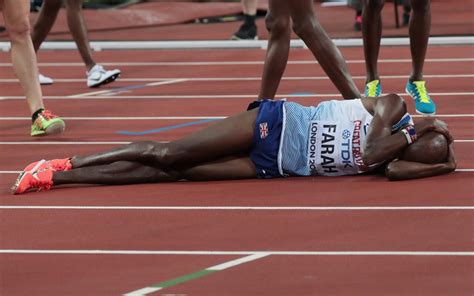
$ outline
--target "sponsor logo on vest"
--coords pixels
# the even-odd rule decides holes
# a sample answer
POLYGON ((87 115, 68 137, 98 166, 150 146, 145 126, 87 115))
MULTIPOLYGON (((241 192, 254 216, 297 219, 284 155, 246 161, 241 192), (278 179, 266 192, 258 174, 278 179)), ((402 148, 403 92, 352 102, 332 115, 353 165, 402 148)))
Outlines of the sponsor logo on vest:
POLYGON ((345 129, 343 132, 342 136, 343 140, 341 144, 341 155, 342 163, 344 164, 344 168, 342 169, 346 170, 348 168, 353 168, 352 164, 350 146, 351 142, 350 144, 351 138, 350 140, 351 133, 349 130, 345 129))
POLYGON ((354 161, 360 171, 368 171, 369 169, 364 163, 362 159, 361 142, 361 132, 362 124, 361 120, 356 120, 355 122, 354 131, 352 139, 352 152, 354 157, 354 161))

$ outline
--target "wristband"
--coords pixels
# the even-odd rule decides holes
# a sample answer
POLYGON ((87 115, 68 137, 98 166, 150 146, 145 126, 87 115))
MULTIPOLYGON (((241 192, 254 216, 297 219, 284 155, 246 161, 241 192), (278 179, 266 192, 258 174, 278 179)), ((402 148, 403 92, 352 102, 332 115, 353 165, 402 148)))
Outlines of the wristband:
POLYGON ((401 128, 401 132, 405 135, 407 142, 409 145, 416 141, 417 139, 417 137, 415 129, 413 125, 409 125, 402 129, 401 128))

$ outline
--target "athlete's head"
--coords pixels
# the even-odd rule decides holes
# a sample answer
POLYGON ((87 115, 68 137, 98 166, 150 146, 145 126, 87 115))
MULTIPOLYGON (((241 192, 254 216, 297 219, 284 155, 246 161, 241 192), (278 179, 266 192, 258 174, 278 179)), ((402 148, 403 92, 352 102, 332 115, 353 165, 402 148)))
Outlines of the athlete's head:
POLYGON ((449 145, 447 140, 445 136, 439 133, 435 132, 429 132, 418 138, 418 139, 404 150, 400 158, 404 160, 429 164, 441 163, 446 162, 448 155, 449 149, 449 145))

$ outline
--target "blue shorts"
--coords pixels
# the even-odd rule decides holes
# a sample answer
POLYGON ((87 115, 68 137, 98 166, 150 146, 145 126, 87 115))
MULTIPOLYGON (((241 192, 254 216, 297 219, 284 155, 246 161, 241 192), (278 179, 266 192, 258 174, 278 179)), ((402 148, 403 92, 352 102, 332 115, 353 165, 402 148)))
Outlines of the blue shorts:
POLYGON ((268 100, 263 100, 260 104, 259 111, 256 120, 253 139, 253 146, 249 156, 256 168, 257 178, 270 178, 281 177, 278 168, 278 155, 283 122, 283 105, 284 101, 280 100, 276 101, 268 100))

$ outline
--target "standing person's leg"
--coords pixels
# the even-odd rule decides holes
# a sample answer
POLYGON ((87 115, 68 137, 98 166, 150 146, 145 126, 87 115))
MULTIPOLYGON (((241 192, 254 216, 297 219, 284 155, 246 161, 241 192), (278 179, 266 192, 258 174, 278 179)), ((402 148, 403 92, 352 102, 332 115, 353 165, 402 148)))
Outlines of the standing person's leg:
POLYGON ((354 30, 357 31, 361 31, 362 27, 362 16, 363 4, 363 0, 349 0, 347 5, 356 11, 356 13, 354 25, 354 30))
POLYGON ((3 0, 3 14, 6 27, 9 33, 11 44, 11 56, 14 70, 19 80, 27 100, 32 117, 33 123, 31 131, 32 136, 53 134, 63 132, 65 126, 62 120, 44 109, 41 89, 38 79, 38 71, 36 58, 30 34, 30 27, 29 16, 30 2, 27 0, 3 0))
MULTIPOLYGON (((56 20, 59 11, 62 5, 62 0, 45 0, 42 5, 37 19, 33 27, 32 36, 33 43, 35 52, 37 52, 49 33, 56 20)), ((43 75, 39 72, 39 80, 41 85, 49 85, 54 83, 54 80, 51 78, 43 75)))
POLYGON ((32 39, 35 51, 36 53, 44 41, 49 33, 56 20, 59 11, 62 5, 62 0, 44 0, 37 19, 33 27, 32 34, 32 39))
POLYGON ((412 72, 406 86, 406 91, 414 99, 417 112, 428 115, 436 114, 436 106, 429 96, 423 78, 423 68, 427 50, 431 24, 431 19, 430 0, 411 0, 412 12, 409 25, 410 45, 412 60, 412 72))
POLYGON ((412 0, 412 16, 409 24, 410 46, 412 58, 412 72, 410 78, 413 81, 423 80, 423 68, 428 45, 431 23, 431 19, 430 0, 412 0))
POLYGON ((90 47, 88 35, 82 12, 83 0, 66 0, 66 7, 67 21, 70 32, 77 46, 82 59, 84 61, 87 71, 89 71, 94 67, 96 63, 93 59, 92 55, 92 51, 90 47))
POLYGON ((107 71, 100 65, 95 62, 92 56, 92 52, 89 41, 86 25, 83 17, 82 8, 83 0, 66 0, 66 10, 68 26, 75 43, 86 66, 88 79, 87 83, 88 87, 97 87, 115 81, 121 73, 118 69, 107 71))
POLYGON ((269 32, 269 37, 265 61, 259 95, 258 99, 272 99, 275 97, 278 87, 287 64, 290 46, 291 28, 290 14, 287 0, 269 0, 269 7, 265 21, 267 29, 269 32))
POLYGON ((366 69, 366 79, 365 96, 376 97, 381 95, 381 89, 380 78, 378 72, 377 63, 379 54, 382 30, 382 22, 381 11, 386 0, 365 0, 362 21, 362 28, 363 38, 366 69))
POLYGON ((232 39, 237 40, 254 39, 258 39, 257 32, 257 27, 255 22, 257 11, 258 0, 241 0, 243 15, 244 13, 244 22, 236 33, 232 37, 232 39))
POLYGON ((315 17, 313 2, 312 0, 301 0, 299 1, 289 1, 291 16, 293 23, 293 29, 298 36, 302 39, 311 51, 325 72, 345 99, 350 99, 359 98, 360 94, 349 72, 345 61, 342 55, 315 17))

